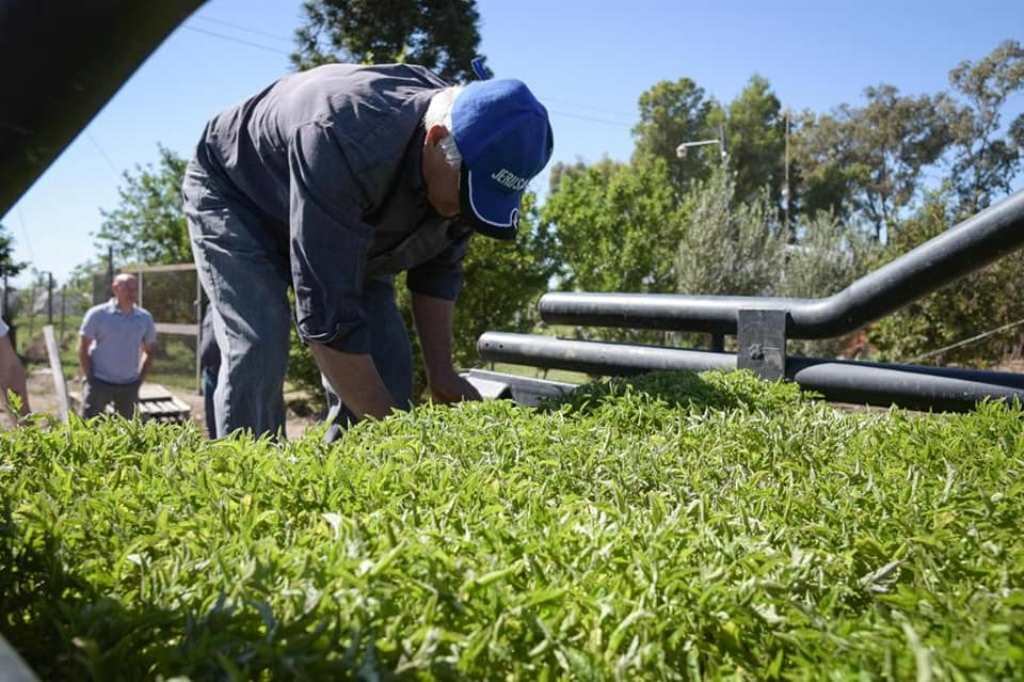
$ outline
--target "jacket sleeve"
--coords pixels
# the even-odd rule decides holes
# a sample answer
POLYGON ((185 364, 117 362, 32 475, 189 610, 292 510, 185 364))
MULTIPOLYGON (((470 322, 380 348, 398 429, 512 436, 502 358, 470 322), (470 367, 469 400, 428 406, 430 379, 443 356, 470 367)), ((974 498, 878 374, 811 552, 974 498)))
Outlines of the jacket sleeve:
POLYGON ((365 193, 352 170, 341 146, 328 125, 313 121, 295 130, 289 147, 291 276, 296 298, 296 314, 298 330, 304 341, 320 343, 340 351, 352 353, 369 353, 370 343, 362 297, 368 247, 372 239, 372 228, 362 220, 365 193))
POLYGON ((444 250, 429 261, 408 270, 407 275, 407 287, 412 292, 452 301, 457 299, 463 284, 463 261, 467 252, 471 233, 467 233, 456 239, 444 250))

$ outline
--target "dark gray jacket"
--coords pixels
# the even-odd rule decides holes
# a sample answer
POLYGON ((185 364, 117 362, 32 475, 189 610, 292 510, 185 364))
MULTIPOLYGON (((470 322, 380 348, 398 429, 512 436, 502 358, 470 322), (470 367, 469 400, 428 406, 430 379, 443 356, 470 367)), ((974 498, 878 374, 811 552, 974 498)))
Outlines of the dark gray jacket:
POLYGON ((449 84, 422 67, 407 65, 356 66, 328 65, 281 78, 264 91, 215 117, 206 127, 195 159, 219 182, 266 217, 266 229, 274 232, 280 257, 289 258, 300 334, 305 338, 348 352, 368 352, 369 346, 362 300, 364 280, 406 271, 410 290, 450 300, 456 299, 462 280, 461 262, 469 240, 469 230, 438 215, 428 203, 420 165, 424 132, 422 121, 431 97, 449 84))

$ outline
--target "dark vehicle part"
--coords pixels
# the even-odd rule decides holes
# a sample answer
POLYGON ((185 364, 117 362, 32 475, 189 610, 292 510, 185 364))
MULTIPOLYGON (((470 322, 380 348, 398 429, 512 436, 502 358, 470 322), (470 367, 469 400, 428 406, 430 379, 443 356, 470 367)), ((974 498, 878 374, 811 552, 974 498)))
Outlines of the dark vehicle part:
POLYGON ((163 40, 201 4, 204 0, 162 0, 156 3, 133 0, 5 0, 0 8, 0 109, 0 215, 5 214, 163 40))

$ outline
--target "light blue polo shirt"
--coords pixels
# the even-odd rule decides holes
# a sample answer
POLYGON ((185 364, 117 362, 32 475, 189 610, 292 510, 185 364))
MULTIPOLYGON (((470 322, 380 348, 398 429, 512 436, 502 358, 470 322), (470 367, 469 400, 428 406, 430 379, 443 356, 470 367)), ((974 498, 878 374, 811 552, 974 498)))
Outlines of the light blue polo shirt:
POLYGON ((117 384, 127 384, 137 381, 142 344, 152 345, 156 340, 156 329, 151 313, 135 305, 130 313, 124 313, 118 307, 115 298, 105 303, 90 308, 83 319, 79 334, 94 340, 89 349, 93 376, 101 381, 117 384))

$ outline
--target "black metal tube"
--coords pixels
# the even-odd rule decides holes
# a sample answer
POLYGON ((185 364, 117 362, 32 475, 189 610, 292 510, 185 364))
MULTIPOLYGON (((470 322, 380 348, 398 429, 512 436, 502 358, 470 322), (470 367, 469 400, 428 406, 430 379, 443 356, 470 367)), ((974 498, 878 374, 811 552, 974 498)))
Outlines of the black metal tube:
POLYGON ((540 302, 540 314, 546 323, 708 332, 734 335, 737 331, 737 313, 743 308, 787 311, 787 336, 791 338, 825 338, 843 335, 887 314, 944 285, 978 269, 1024 245, 1024 191, 1020 191, 996 205, 980 213, 873 272, 859 279, 841 292, 824 299, 767 298, 739 296, 697 296, 662 294, 585 293, 556 292, 544 295, 540 302))
MULTIPOLYGON (((831 401, 949 411, 966 411, 985 399, 1018 399, 1024 402, 1024 375, 951 368, 854 362, 800 357, 787 358, 786 378, 794 381, 804 389, 818 392, 831 401)), ((478 349, 483 360, 583 372, 598 375, 628 376, 655 370, 732 370, 736 368, 735 354, 598 342, 566 340, 537 335, 489 332, 479 338, 478 349)))
POLYGON ((162 0, 156 3, 133 0, 4 0, 0 9, 0 111, 0 215, 4 214, 46 169, 157 46, 179 24, 204 0, 162 0))
POLYGON ((478 341, 478 349, 481 359, 490 362, 502 362, 554 369, 564 369, 598 375, 632 375, 654 370, 690 369, 696 371, 715 369, 730 370, 736 368, 735 355, 701 350, 685 350, 615 343, 565 340, 547 336, 497 332, 485 332, 478 341))

